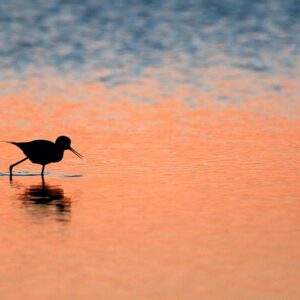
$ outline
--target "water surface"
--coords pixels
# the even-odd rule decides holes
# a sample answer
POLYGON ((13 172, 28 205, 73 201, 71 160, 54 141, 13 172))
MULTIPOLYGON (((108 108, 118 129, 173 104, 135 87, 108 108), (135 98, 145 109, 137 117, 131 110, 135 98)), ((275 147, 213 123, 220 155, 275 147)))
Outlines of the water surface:
POLYGON ((299 99, 299 11, 296 1, 225 1, 221 3, 213 1, 119 1, 27 1, 0 1, 0 64, 1 68, 0 95, 0 140, 24 141, 41 138, 52 140, 63 134, 72 137, 72 146, 85 157, 81 161, 70 152, 66 152, 63 162, 46 166, 45 182, 39 177, 40 167, 27 161, 15 167, 16 176, 11 184, 8 175, 9 165, 23 158, 22 152, 13 145, 1 143, 0 194, 0 294, 3 299, 273 299, 298 299, 300 295, 298 280, 300 276, 300 234, 299 215, 300 178, 299 99))

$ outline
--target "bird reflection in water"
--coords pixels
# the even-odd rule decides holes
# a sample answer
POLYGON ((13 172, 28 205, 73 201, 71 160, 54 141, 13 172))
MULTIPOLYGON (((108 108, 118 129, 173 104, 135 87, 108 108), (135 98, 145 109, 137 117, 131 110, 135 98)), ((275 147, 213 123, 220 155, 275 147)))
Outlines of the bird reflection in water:
POLYGON ((21 200, 23 205, 28 208, 33 212, 34 216, 40 218, 48 217, 54 215, 57 221, 67 221, 70 219, 71 203, 71 199, 64 196, 64 191, 60 186, 56 185, 48 185, 43 180, 42 184, 36 185, 32 185, 24 189, 23 192, 18 195, 18 199, 21 200))

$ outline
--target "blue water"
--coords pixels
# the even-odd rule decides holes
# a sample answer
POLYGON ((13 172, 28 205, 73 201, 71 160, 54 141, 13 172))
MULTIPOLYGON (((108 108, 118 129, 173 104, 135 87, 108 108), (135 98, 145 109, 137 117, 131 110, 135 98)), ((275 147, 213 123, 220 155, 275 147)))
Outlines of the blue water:
POLYGON ((44 68, 50 68, 62 74, 72 74, 85 80, 101 81, 107 84, 121 83, 144 75, 149 68, 155 68, 167 65, 191 79, 192 70, 213 66, 223 66, 248 70, 259 74, 272 73, 293 74, 295 62, 299 57, 300 49, 300 6, 298 0, 245 0, 241 1, 233 0, 167 0, 163 1, 149 0, 88 0, 84 1, 66 0, 0 0, 0 66, 3 79, 10 74, 36 76, 43 72, 44 68), (102 70, 106 70, 103 75, 96 75, 102 70))

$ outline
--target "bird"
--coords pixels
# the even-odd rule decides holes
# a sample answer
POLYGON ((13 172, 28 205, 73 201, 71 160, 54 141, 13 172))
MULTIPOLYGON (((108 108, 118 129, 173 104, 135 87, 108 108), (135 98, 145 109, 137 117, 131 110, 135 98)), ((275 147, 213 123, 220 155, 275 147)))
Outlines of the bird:
POLYGON ((45 166, 50 163, 58 162, 62 160, 65 150, 70 150, 81 159, 84 157, 76 151, 71 147, 71 139, 66 136, 59 136, 54 143, 50 141, 46 140, 35 140, 28 142, 13 142, 9 141, 8 143, 15 145, 22 150, 26 157, 23 159, 9 166, 10 175, 10 179, 12 180, 13 172, 12 172, 14 167, 28 159, 33 163, 42 165, 41 175, 43 179, 45 166))

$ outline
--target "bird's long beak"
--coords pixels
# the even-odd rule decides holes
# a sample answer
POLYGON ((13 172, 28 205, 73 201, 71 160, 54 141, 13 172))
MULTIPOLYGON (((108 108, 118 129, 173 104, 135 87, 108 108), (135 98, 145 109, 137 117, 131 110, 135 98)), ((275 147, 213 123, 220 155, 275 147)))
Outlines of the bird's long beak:
POLYGON ((70 147, 70 150, 77 156, 82 159, 84 157, 82 155, 77 152, 77 151, 70 147))

